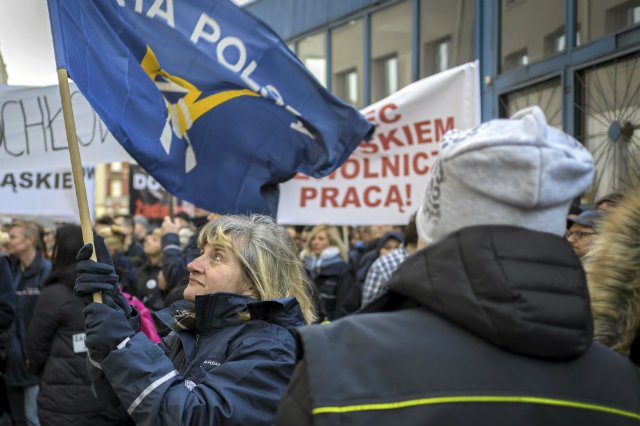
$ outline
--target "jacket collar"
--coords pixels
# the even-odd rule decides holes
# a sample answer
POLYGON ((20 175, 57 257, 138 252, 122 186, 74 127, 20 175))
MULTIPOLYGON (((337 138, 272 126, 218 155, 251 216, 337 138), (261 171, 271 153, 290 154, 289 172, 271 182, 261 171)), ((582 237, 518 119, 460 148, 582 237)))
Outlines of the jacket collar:
POLYGON ((261 320, 277 324, 291 330, 306 323, 296 298, 284 298, 261 301, 250 297, 232 293, 219 293, 197 296, 195 304, 184 300, 177 301, 171 306, 155 313, 158 318, 173 331, 175 331, 175 323, 174 314, 179 310, 195 310, 196 330, 199 334, 206 335, 223 328, 239 325, 246 322, 239 317, 240 312, 248 312, 250 316, 250 321, 261 320))
POLYGON ((583 270, 580 262, 567 242, 559 236, 508 226, 478 226, 462 229, 437 243, 409 257, 392 277, 388 288, 396 294, 391 296, 398 305, 397 294, 403 296, 495 344, 513 352, 548 358, 571 358, 579 355, 588 349, 591 343, 593 330, 589 298, 583 270))

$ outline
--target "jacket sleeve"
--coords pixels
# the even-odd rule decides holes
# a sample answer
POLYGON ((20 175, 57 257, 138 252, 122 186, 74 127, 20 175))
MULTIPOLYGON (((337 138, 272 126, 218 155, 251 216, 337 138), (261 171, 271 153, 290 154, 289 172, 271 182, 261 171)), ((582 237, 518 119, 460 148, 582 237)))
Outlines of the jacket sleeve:
POLYGON ((174 367, 171 361, 160 347, 153 344, 139 332, 124 348, 112 351, 103 362, 102 367, 109 381, 128 412, 138 425, 208 425, 212 426, 251 425, 270 425, 280 400, 286 389, 295 361, 293 343, 286 345, 281 341, 263 337, 246 337, 236 346, 231 348, 228 358, 219 366, 208 365, 192 366, 190 370, 199 369, 204 376, 197 385, 183 377, 174 367))
POLYGON ((8 330, 11 326, 15 313, 14 297, 13 292, 11 271, 9 261, 7 257, 3 255, 0 255, 0 332, 8 330))
POLYGON ((179 244, 179 238, 178 234, 172 233, 162 236, 162 270, 168 285, 168 291, 177 286, 187 283, 189 273, 186 265, 199 256, 199 250, 197 246, 197 237, 192 236, 186 248, 182 251, 179 244))
POLYGON ((313 424, 312 417, 312 406, 307 371, 306 362, 303 358, 296 366, 288 389, 281 401, 274 421, 274 426, 310 426, 313 424))
POLYGON ((65 297, 55 286, 50 286, 44 288, 36 304, 35 310, 29 326, 25 347, 26 357, 28 361, 28 368, 34 375, 40 375, 49 355, 52 340, 59 324, 60 317, 59 313, 61 300, 65 297))

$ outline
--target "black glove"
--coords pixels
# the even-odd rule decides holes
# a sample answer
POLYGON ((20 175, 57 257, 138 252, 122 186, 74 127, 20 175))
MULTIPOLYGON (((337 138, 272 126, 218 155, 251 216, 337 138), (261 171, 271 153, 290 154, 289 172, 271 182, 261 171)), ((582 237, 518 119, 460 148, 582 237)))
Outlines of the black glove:
POLYGON ((86 334, 85 344, 87 348, 91 360, 100 364, 109 353, 128 337, 132 337, 135 333, 128 320, 121 309, 115 309, 104 304, 90 303, 84 310, 86 334))
MULTIPOLYGON (((118 286, 119 277, 115 273, 114 267, 109 264, 101 262, 96 262, 90 259, 93 252, 93 246, 90 244, 85 244, 79 251, 76 257, 77 263, 77 276, 74 288, 74 293, 82 298, 86 305, 92 302, 92 294, 99 291, 102 292, 103 303, 113 308, 120 308, 128 319, 132 314, 132 308, 121 293, 118 286)), ((103 243, 102 240, 96 240, 97 244, 103 243)))

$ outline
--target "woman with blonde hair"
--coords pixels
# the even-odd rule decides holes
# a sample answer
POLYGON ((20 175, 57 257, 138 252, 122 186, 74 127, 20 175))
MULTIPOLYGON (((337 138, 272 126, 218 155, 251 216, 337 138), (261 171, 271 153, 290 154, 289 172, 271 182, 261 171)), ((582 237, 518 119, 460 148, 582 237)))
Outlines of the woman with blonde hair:
POLYGON ((301 254, 306 269, 315 286, 319 298, 317 302, 321 319, 333 320, 344 316, 343 305, 354 283, 353 271, 347 262, 347 250, 339 235, 338 229, 334 226, 324 225, 317 225, 312 230, 301 254))
POLYGON ((640 325, 640 190, 638 188, 621 201, 616 207, 612 208, 600 223, 597 237, 586 256, 584 264, 590 296, 594 323, 594 339, 627 357, 631 357, 636 364, 640 364, 640 340, 636 338, 640 325), (634 339, 639 341, 634 346, 634 339))
POLYGON ((278 226, 267 216, 224 216, 204 226, 198 235, 201 255, 188 264, 189 278, 183 300, 157 314, 173 331, 156 346, 140 333, 135 333, 135 316, 115 291, 113 268, 89 260, 91 245, 81 249, 76 293, 84 297, 102 289, 105 304, 90 304, 86 309, 86 344, 91 363, 101 368, 106 380, 101 380, 101 394, 114 392, 136 424, 175 425, 270 425, 293 371, 295 352, 294 328, 316 320, 309 294, 309 287, 304 270, 286 230, 278 226))

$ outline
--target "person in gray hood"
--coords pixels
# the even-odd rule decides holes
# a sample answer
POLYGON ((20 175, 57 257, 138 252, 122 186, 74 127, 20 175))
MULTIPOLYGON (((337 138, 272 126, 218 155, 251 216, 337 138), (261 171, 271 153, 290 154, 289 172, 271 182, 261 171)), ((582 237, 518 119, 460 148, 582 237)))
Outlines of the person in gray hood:
POLYGON ((446 135, 417 217, 419 236, 429 246, 409 257, 392 276, 388 294, 372 303, 363 312, 327 325, 299 329, 299 362, 276 417, 275 425, 492 425, 636 425, 640 419, 640 373, 629 360, 593 341, 593 325, 583 266, 564 237, 566 216, 571 200, 589 187, 595 170, 590 154, 574 139, 547 124, 541 109, 535 107, 518 112, 509 120, 495 120, 465 132, 452 131, 446 135))

